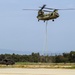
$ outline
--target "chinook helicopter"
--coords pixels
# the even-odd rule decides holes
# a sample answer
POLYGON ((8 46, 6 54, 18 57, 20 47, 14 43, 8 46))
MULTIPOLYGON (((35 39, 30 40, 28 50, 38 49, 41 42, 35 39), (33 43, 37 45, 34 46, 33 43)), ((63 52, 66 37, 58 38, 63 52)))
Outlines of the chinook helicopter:
POLYGON ((52 20, 54 23, 54 20, 58 18, 59 16, 58 10, 75 10, 74 8, 64 9, 57 9, 51 8, 47 8, 46 5, 41 6, 43 7, 38 7, 41 9, 24 9, 22 10, 27 10, 38 11, 38 13, 37 17, 38 21, 43 20, 44 22, 50 20, 52 20), (49 13, 44 13, 47 12, 49 13))

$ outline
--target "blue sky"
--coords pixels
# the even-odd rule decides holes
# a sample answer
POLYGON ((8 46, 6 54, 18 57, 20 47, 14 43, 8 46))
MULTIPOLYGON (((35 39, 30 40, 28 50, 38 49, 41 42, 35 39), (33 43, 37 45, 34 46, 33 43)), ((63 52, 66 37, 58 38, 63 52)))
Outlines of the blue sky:
POLYGON ((45 47, 45 26, 46 26, 44 22, 42 21, 38 22, 36 16, 37 16, 37 12, 35 11, 23 11, 22 9, 26 8, 33 9, 38 9, 38 7, 44 5, 42 4, 46 4, 48 6, 46 7, 57 8, 75 8, 75 0, 62 0, 64 1, 58 0, 48 0, 50 1, 44 0, 0 0, 0 49, 3 49, 7 50, 2 53, 10 52, 9 51, 14 53, 15 52, 19 51, 23 53, 29 52, 29 53, 33 52, 46 53, 59 53, 66 52, 75 51, 75 11, 59 11, 60 16, 59 18, 54 21, 56 22, 49 21, 48 24, 48 49, 46 52, 45 47))

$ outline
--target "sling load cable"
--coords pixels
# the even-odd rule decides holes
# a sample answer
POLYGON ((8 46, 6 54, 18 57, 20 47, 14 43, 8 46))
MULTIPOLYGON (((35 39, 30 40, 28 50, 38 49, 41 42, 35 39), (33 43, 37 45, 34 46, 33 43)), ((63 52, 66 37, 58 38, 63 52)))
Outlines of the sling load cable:
POLYGON ((47 31, 48 21, 46 21, 46 30, 45 34, 46 32, 45 37, 45 48, 46 52, 45 52, 47 56, 48 52, 48 32, 47 31))
POLYGON ((46 21, 45 29, 45 33, 44 42, 43 53, 43 55, 47 55, 48 51, 47 53, 48 49, 48 38, 47 31, 48 21, 46 21))

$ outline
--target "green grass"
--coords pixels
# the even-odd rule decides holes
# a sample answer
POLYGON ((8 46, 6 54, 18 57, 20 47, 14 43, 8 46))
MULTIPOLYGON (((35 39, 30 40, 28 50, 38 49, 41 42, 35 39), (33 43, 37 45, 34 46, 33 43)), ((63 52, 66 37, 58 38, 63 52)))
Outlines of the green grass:
POLYGON ((36 63, 24 62, 16 62, 16 64, 14 65, 7 65, 9 66, 4 65, 0 65, 0 68, 8 68, 6 67, 11 68, 55 68, 53 69, 57 68, 61 68, 70 69, 75 69, 75 63, 65 63, 67 64, 63 63, 36 63))
POLYGON ((36 65, 41 63, 36 63, 24 62, 17 62, 14 64, 19 65, 36 65))

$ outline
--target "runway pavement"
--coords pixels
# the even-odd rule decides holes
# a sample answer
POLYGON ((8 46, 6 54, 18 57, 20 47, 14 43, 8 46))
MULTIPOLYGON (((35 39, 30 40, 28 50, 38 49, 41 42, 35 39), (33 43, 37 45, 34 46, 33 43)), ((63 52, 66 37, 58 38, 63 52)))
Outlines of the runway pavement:
POLYGON ((0 68, 0 75, 75 75, 75 70, 73 69, 34 69, 20 68, 0 68))

